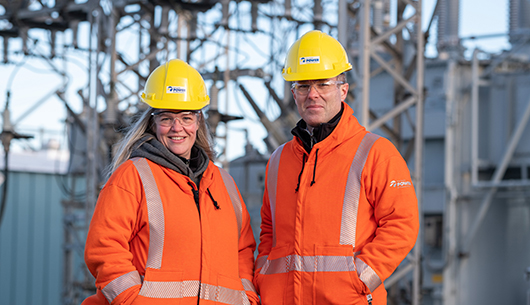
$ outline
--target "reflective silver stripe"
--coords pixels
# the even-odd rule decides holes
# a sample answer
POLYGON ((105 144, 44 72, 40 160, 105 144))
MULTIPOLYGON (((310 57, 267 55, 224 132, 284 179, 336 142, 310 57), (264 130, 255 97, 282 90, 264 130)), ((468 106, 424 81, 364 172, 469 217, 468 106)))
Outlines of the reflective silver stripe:
POLYGON ((242 283, 243 286, 245 291, 251 291, 255 293, 257 293, 253 284, 252 281, 251 281, 247 279, 241 279, 242 283))
POLYGON ((275 215, 276 199, 277 187, 278 171, 281 154, 285 144, 283 144, 274 151, 269 160, 267 176, 267 185, 269 201, 271 213, 272 225, 272 231, 273 229, 272 235, 273 239, 272 243, 272 247, 276 246, 275 221, 275 215))
POLYGON ((102 290, 103 294, 110 304, 119 294, 120 294, 130 288, 137 285, 141 285, 142 281, 138 272, 139 271, 132 271, 119 277, 115 279, 105 286, 102 290))
POLYGON ((140 158, 133 161, 142 181, 146 197, 149 223, 149 249, 146 267, 160 270, 161 266, 164 244, 164 232, 165 228, 164 221, 164 212, 162 203, 155 179, 149 166, 145 158, 140 158))
POLYGON ((353 257, 351 256, 308 256, 291 255, 272 260, 267 260, 260 272, 260 274, 271 274, 286 273, 291 271, 308 272, 347 272, 356 270, 353 257))
POLYGON ((229 289, 224 287, 211 285, 202 283, 201 285, 200 296, 201 299, 213 301, 226 304, 240 305, 250 305, 249 300, 244 290, 239 290, 229 289))
POLYGON ((359 279, 366 284, 369 289, 373 292, 378 286, 382 284, 381 280, 374 270, 368 265, 358 258, 356 258, 355 261, 357 267, 357 271, 359 279))
POLYGON ((341 224, 340 240, 340 244, 345 245, 351 245, 355 248, 356 227, 360 193, 361 191, 361 175, 367 158, 371 148, 374 143, 379 137, 378 135, 371 133, 367 133, 364 137, 359 146, 350 167, 343 200, 343 208, 341 224))
POLYGON ((193 297, 197 297, 199 293, 199 281, 186 281, 168 282, 164 282, 144 281, 141 289, 139 295, 149 298, 178 298, 193 297))
POLYGON ((268 255, 264 256, 262 256, 257 258, 255 264, 255 268, 256 270, 263 267, 263 266, 266 262, 268 257, 268 255))
POLYGON ((241 304, 250 304, 247 296, 244 290, 236 290, 218 286, 202 283, 198 281, 157 282, 150 281, 145 281, 140 291, 139 295, 149 298, 165 299, 195 297, 199 296, 201 299, 213 301, 226 304, 240 305, 241 304), (199 293, 199 284, 200 286, 200 296, 199 293))
POLYGON ((234 211, 236 216, 238 228, 238 239, 241 235, 242 221, 242 207, 235 183, 232 177, 223 168, 219 168, 226 190, 227 190, 233 206, 234 211))

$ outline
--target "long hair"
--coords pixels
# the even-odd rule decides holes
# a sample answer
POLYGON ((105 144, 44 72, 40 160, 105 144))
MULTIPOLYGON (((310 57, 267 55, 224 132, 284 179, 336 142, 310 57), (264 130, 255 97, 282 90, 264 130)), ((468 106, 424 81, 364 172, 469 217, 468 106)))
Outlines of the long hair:
POLYGON ((198 147, 203 149, 211 161, 215 161, 215 155, 213 147, 213 138, 207 123, 204 116, 202 109, 200 112, 199 125, 196 138, 195 145, 198 147))
MULTIPOLYGON (((151 114, 154 110, 154 108, 150 107, 144 111, 135 122, 126 129, 125 136, 115 144, 116 151, 112 160, 106 171, 106 176, 107 178, 122 164, 129 159, 132 153, 133 149, 144 136, 144 135, 149 134, 156 138, 155 124, 151 114)), ((206 153, 210 160, 214 161, 215 156, 213 148, 213 139, 210 133, 202 111, 199 112, 199 119, 196 140, 194 145, 203 149, 206 153)))

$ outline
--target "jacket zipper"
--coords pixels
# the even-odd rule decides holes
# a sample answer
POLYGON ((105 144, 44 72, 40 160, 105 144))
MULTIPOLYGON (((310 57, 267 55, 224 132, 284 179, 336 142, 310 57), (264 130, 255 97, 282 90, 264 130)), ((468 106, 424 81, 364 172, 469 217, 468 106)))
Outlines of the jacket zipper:
MULTIPOLYGON (((201 218, 200 212, 199 197, 199 191, 195 189, 195 188, 192 182, 188 182, 188 185, 191 187, 195 203, 198 211, 199 217, 199 222, 201 218)), ((199 288, 197 298, 197 305, 199 305, 200 301, 201 287, 201 282, 199 279, 199 288)), ((202 252, 202 236, 201 238, 201 254, 202 252)))
POLYGON ((372 303, 372 298, 371 294, 368 294, 367 297, 368 304, 371 305, 372 303))

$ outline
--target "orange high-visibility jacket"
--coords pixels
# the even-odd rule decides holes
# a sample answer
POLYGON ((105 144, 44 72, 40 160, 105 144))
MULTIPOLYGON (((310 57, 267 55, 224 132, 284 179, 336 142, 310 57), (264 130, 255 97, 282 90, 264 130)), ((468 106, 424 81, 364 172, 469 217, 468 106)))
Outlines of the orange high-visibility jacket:
POLYGON ((388 140, 366 131, 353 115, 353 110, 343 102, 344 111, 338 125, 328 137, 314 145, 308 155, 297 137, 281 146, 273 153, 267 165, 266 184, 261 215, 262 219, 259 250, 255 268, 254 283, 263 305, 298 304, 368 304, 371 297, 373 305, 386 304, 386 291, 381 282, 389 277, 414 246, 419 228, 417 201, 407 165, 397 150, 388 140))
POLYGON ((190 304, 197 305, 198 297, 201 304, 259 304, 259 299, 252 284, 255 242, 253 236, 248 213, 233 180, 226 171, 217 167, 210 161, 202 177, 198 194, 200 214, 195 203, 193 190, 198 190, 190 178, 143 158, 136 158, 126 162, 115 171, 100 193, 88 234, 85 250, 85 262, 96 279, 97 294, 86 299, 83 305, 98 304, 190 304))

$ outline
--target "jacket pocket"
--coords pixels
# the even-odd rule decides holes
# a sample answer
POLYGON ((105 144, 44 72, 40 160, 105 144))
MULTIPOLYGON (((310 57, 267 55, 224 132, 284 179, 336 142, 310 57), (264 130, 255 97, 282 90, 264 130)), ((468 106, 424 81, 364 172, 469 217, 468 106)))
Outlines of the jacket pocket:
POLYGON ((314 275, 313 294, 313 304, 368 304, 366 296, 362 292, 362 283, 358 277, 354 262, 354 256, 352 247, 348 245, 340 245, 338 246, 315 246, 315 259, 319 264, 316 268, 314 275))
POLYGON ((267 261, 258 274, 256 274, 256 289, 259 291, 262 305, 269 305, 292 304, 288 295, 292 295, 292 285, 287 281, 290 273, 282 268, 286 266, 284 259, 291 254, 288 246, 273 247, 269 253, 267 261))
POLYGON ((248 304, 249 302, 248 296, 246 294, 240 278, 234 278, 222 275, 218 275, 218 283, 219 291, 224 291, 224 293, 220 293, 216 296, 214 301, 219 302, 225 304, 248 304))
POLYGON ((199 281, 183 281, 182 277, 184 273, 173 271, 163 271, 155 269, 147 268, 139 294, 132 304, 135 305, 160 304, 166 304, 170 300, 171 304, 180 304, 182 299, 186 297, 197 297, 199 289, 199 281))

